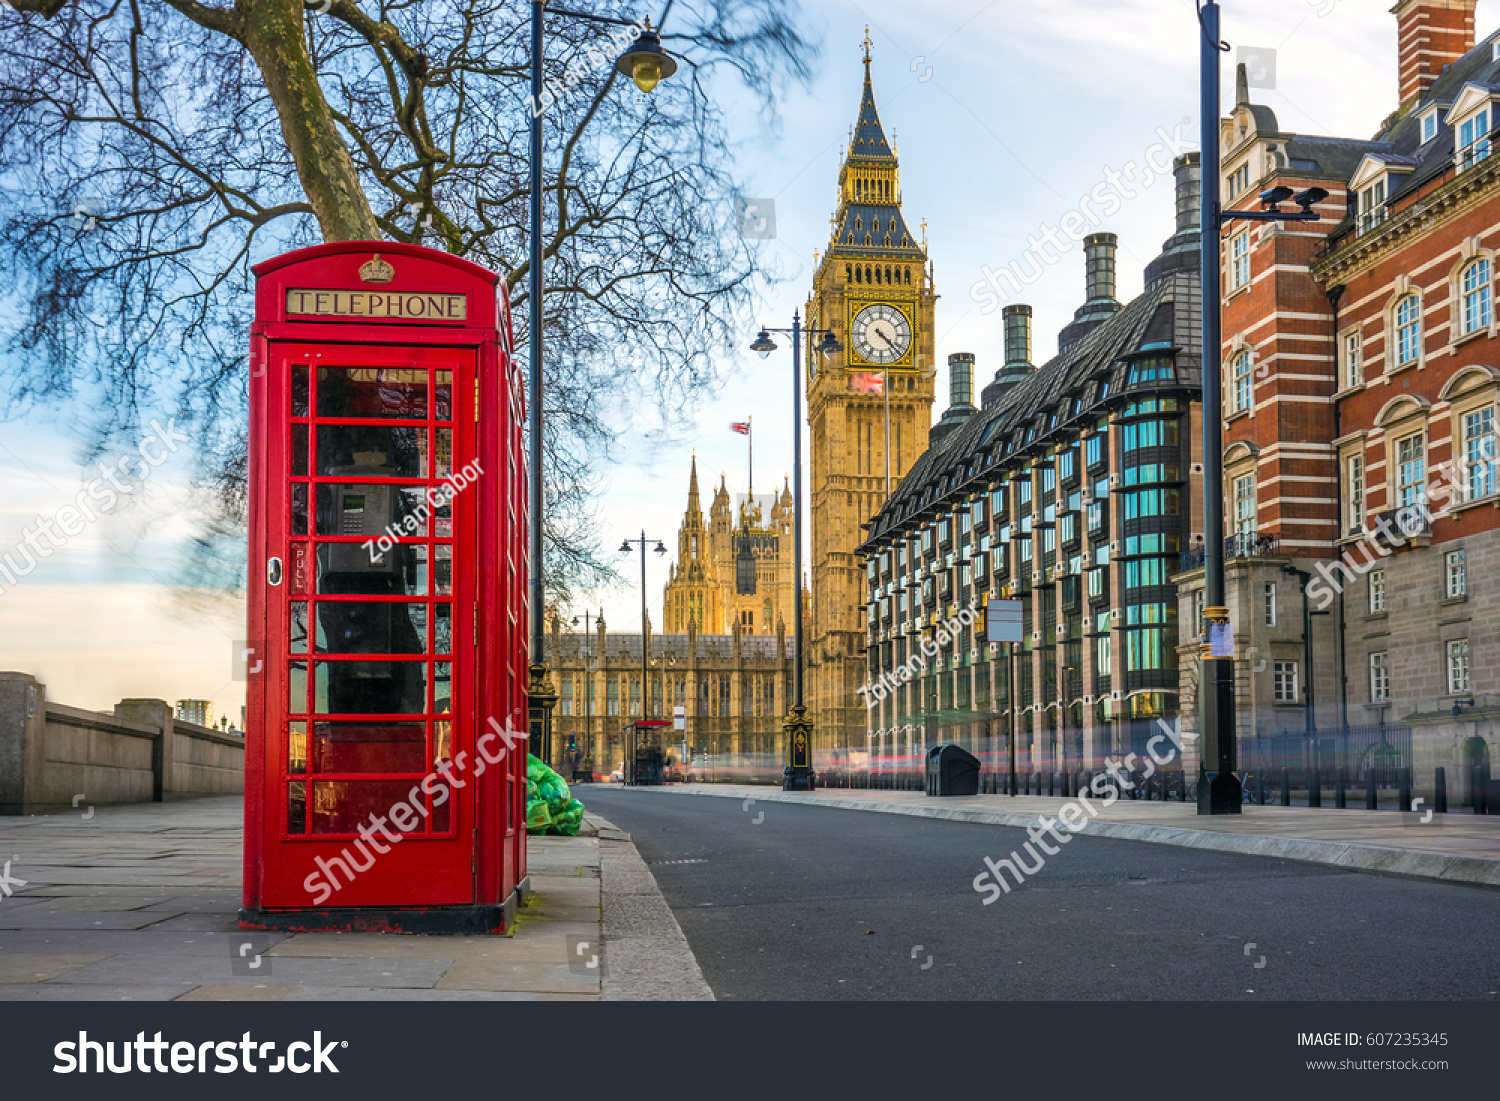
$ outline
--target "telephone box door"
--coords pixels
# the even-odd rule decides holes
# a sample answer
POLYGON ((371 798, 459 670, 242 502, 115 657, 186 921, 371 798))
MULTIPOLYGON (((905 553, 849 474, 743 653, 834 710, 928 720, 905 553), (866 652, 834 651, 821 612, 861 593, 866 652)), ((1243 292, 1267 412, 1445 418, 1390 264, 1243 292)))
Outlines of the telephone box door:
POLYGON ((445 906, 475 903, 476 788, 453 763, 474 761, 475 672, 473 662, 477 576, 477 494, 465 494, 463 470, 475 459, 475 351, 463 348, 278 343, 269 345, 266 434, 266 561, 250 565, 265 572, 265 745, 262 846, 261 908, 445 906))

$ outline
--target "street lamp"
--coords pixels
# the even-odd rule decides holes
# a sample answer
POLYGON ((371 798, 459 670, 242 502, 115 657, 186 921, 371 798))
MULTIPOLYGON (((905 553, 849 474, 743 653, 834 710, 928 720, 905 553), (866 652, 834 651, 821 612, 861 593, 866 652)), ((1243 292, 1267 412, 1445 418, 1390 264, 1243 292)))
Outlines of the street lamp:
POLYGON ((1223 427, 1221 390, 1222 352, 1220 228, 1233 221, 1297 222, 1319 220, 1321 216, 1311 208, 1329 194, 1322 188, 1310 188, 1300 193, 1278 186, 1261 194, 1262 211, 1223 210, 1221 206, 1220 54, 1231 48, 1220 39, 1220 7, 1216 0, 1200 0, 1200 119, 1201 193, 1202 389, 1205 555, 1205 618, 1210 638, 1201 655, 1199 700, 1202 736, 1197 810, 1200 815, 1241 814, 1241 783, 1237 774, 1232 629, 1226 604, 1222 458, 1223 427), (1302 209, 1296 213, 1284 213, 1279 205, 1290 199, 1302 209))
MULTIPOLYGON (((549 13, 592 22, 628 27, 641 26, 626 20, 546 6, 548 0, 531 0, 530 41, 529 249, 528 271, 529 321, 530 483, 530 509, 531 631, 528 694, 531 753, 550 763, 551 718, 557 699, 545 660, 543 537, 542 427, 543 243, 542 130, 545 107, 543 72, 543 15, 549 13)), ((678 64, 661 49, 659 36, 646 19, 643 32, 617 62, 615 70, 632 78, 643 93, 650 93, 659 81, 673 75, 678 64)))
POLYGON ((791 329, 761 329, 750 348, 764 359, 778 347, 771 338, 771 333, 790 333, 792 340, 793 362, 793 425, 794 457, 793 461, 794 497, 793 539, 794 577, 793 595, 794 673, 794 698, 783 727, 787 737, 787 764, 784 770, 783 789, 789 791, 812 791, 816 782, 811 761, 812 723, 807 719, 804 701, 804 678, 802 576, 802 472, 800 456, 801 426, 801 349, 804 335, 810 339, 822 335, 815 349, 827 360, 843 350, 832 330, 815 328, 803 329, 799 313, 795 313, 791 329))
MULTIPOLYGON (((648 707, 649 691, 649 664, 647 620, 646 555, 648 540, 643 530, 639 539, 624 538, 619 549, 620 555, 629 554, 634 544, 640 544, 641 571, 642 655, 641 700, 642 704, 641 719, 645 719, 648 707)), ((631 732, 625 764, 627 783, 634 784, 636 780, 635 771, 635 725, 631 724, 631 732)), ((667 547, 659 540, 655 540, 656 545, 653 549, 658 556, 667 555, 667 547)))

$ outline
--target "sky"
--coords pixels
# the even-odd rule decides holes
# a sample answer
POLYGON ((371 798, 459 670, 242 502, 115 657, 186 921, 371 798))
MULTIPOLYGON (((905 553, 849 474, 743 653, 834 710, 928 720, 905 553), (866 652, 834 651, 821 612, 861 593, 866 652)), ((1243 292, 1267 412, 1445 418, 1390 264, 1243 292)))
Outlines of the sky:
MULTIPOLYGON (((781 281, 764 283, 739 356, 719 363, 722 381, 692 409, 695 431, 662 438, 647 411, 623 430, 599 505, 599 545, 621 565, 622 585, 579 600, 604 609, 610 632, 640 630, 639 563, 613 554, 622 537, 644 534, 673 548, 686 501, 690 457, 696 452, 705 501, 723 473, 733 494, 745 490, 745 440, 728 426, 750 417, 754 423, 756 487, 763 491, 792 473, 791 364, 787 343, 764 361, 747 350, 757 326, 787 327, 809 291, 814 251, 826 250, 839 168, 857 111, 863 72, 860 44, 869 25, 877 106, 900 155, 905 218, 919 234, 924 220, 937 293, 938 417, 946 406, 948 354, 974 352, 977 391, 1002 365, 1000 314, 974 295, 986 267, 997 271, 1019 258, 1043 222, 1054 225, 1091 190, 1168 139, 1195 147, 1198 130, 1198 33, 1192 0, 803 0, 795 6, 804 33, 822 47, 811 86, 786 88, 775 126, 733 85, 721 91, 738 139, 736 169, 748 199, 774 203, 775 237, 754 243, 781 281)), ((172 561, 192 527, 185 456, 170 456, 124 504, 83 530, 15 585, 0 574, 0 669, 36 674, 56 701, 102 711, 124 697, 210 698, 237 723, 244 687, 232 674, 234 646, 244 633, 242 600, 171 589, 172 561)), ((1283 130, 1367 138, 1396 105, 1395 22, 1386 0, 1228 0, 1223 12, 1225 108, 1232 106, 1234 62, 1246 51, 1256 59, 1253 99, 1276 110, 1283 130)), ((99 472, 84 470, 69 410, 0 426, 0 563, 38 516, 51 517, 99 472)), ((1126 302, 1141 291, 1141 271, 1174 229, 1172 183, 1164 177, 1138 189, 1102 227, 1120 237, 1118 298, 1126 302)), ((1056 352, 1056 334, 1084 299, 1083 258, 1077 248, 1051 265, 1019 300, 1034 306, 1034 360, 1042 364, 1056 352)), ((649 555, 647 588, 655 621, 672 557, 649 555)), ((1477 25, 1480 40, 1494 31, 1500 0, 1480 0, 1477 25)))

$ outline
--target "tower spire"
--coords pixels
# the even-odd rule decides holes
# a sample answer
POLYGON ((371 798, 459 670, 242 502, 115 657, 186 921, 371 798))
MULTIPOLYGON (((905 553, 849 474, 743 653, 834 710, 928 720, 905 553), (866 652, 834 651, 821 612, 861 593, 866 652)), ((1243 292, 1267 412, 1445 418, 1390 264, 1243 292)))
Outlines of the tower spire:
POLYGON ((689 492, 688 511, 690 515, 701 515, 698 476, 696 468, 696 453, 693 451, 691 468, 689 492))
POLYGON ((873 43, 870 38, 869 31, 869 25, 865 24, 865 35, 863 41, 863 59, 866 69, 866 77, 867 81, 869 77, 869 70, 871 63, 871 51, 873 43))

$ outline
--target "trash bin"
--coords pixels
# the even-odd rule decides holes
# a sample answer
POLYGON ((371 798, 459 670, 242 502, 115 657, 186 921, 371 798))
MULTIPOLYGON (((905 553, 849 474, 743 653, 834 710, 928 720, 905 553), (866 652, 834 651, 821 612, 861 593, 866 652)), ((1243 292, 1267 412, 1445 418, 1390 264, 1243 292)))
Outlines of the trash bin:
POLYGON ((926 795, 933 797, 952 796, 969 796, 978 794, 980 763, 976 757, 958 745, 949 743, 936 746, 928 751, 926 774, 926 795))

